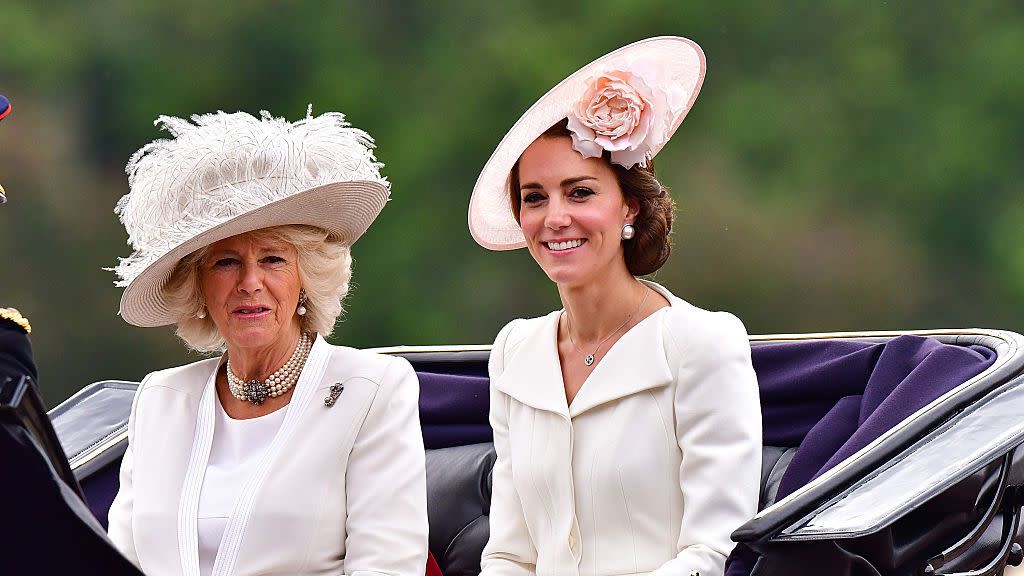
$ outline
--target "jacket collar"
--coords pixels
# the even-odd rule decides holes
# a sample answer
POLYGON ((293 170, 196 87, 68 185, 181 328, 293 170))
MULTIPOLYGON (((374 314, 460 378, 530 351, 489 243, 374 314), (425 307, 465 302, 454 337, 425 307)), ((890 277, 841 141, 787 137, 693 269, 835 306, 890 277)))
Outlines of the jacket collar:
MULTIPOLYGON (((525 329, 526 334, 512 333, 519 345, 504 360, 504 370, 493 384, 498 390, 523 403, 537 409, 558 413, 568 417, 568 408, 562 384, 562 378, 555 337, 560 311, 556 311, 534 321, 525 322, 520 330, 525 329)), ((513 342, 508 342, 506 353, 511 346, 513 342)))
MULTIPOLYGON (((600 405, 643 391, 664 386, 671 382, 672 376, 664 348, 662 315, 668 310, 663 308, 643 320, 623 335, 602 357, 575 397, 571 406, 567 405, 557 348, 557 326, 561 311, 557 311, 524 326, 528 332, 518 337, 520 344, 510 357, 505 358, 505 370, 493 383, 497 389, 522 403, 537 409, 556 413, 571 418, 600 405)), ((677 304, 676 299, 662 287, 651 285, 667 297, 673 306, 677 304)))

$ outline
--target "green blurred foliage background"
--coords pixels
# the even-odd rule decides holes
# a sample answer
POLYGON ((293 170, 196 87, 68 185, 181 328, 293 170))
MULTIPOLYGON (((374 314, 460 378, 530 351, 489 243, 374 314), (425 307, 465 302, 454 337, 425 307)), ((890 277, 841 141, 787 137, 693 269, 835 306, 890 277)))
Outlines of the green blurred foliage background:
POLYGON ((361 347, 404 344, 488 343, 507 319, 543 313, 558 306, 557 293, 525 252, 489 253, 472 242, 465 225, 468 198, 478 171, 507 129, 533 101, 566 75, 601 54, 642 37, 678 33, 701 43, 710 67, 700 98, 677 135, 657 159, 659 173, 680 205, 673 258, 654 278, 697 305, 736 312, 752 333, 980 326, 1024 330, 1024 161, 1024 4, 982 1, 683 2, 679 0, 482 2, 466 0, 422 2, 139 2, 104 0, 89 2, 0 0, 0 91, 14 102, 15 112, 0 125, 0 178, 11 201, 0 209, 0 306, 16 306, 30 318, 44 395, 52 406, 91 381, 108 378, 138 379, 153 369, 194 360, 169 329, 142 329, 126 325, 116 314, 120 293, 105 268, 130 251, 111 208, 127 188, 123 167, 132 152, 161 134, 151 125, 157 115, 263 109, 297 120, 311 101, 315 111, 339 110, 376 137, 394 199, 355 250, 355 285, 333 341, 361 347))

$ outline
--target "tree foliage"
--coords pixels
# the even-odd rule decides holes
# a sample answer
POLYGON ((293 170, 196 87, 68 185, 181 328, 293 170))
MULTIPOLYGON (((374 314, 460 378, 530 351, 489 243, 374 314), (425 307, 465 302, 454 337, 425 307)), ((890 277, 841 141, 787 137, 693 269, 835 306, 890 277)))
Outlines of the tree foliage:
POLYGON ((130 251, 111 208, 127 187, 122 167, 132 152, 160 135, 151 122, 160 114, 266 109, 294 120, 312 103, 316 111, 339 110, 376 137, 394 199, 355 250, 355 287, 333 341, 358 346, 489 342, 500 326, 512 317, 537 315, 558 306, 557 293, 525 252, 490 253, 474 245, 466 228, 466 207, 476 175, 503 134, 538 96, 582 64, 625 43, 656 34, 680 34, 699 41, 708 56, 709 72, 696 106, 656 164, 680 206, 673 259, 655 278, 700 306, 734 311, 756 333, 981 325, 1021 330, 1024 323, 1024 198, 1019 187, 1024 175, 1024 80, 1018 56, 1024 51, 1024 11, 1020 4, 979 1, 720 3, 666 1, 366 2, 47 2, 0 0, 0 91, 13 100, 16 111, 0 125, 0 179, 12 200, 0 210, 0 305, 19 307, 30 319, 46 397, 53 404, 90 381, 107 378, 137 379, 150 370, 192 360, 169 329, 135 329, 116 317, 119 292, 105 268, 130 251))

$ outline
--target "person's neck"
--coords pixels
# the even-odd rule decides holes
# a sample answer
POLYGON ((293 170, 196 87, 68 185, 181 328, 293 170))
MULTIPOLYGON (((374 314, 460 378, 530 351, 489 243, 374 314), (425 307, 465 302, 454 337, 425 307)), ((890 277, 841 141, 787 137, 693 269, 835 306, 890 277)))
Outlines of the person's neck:
POLYGON ((649 289, 635 278, 624 268, 619 271, 603 276, 600 280, 572 286, 559 285, 559 294, 564 307, 570 318, 572 337, 578 345, 595 342, 607 336, 612 331, 622 326, 624 321, 634 313, 642 300, 645 291, 649 289))
POLYGON ((235 375, 243 380, 264 380, 286 363, 294 353, 300 333, 298 326, 288 331, 288 335, 281 338, 266 347, 256 348, 240 348, 228 347, 228 354, 231 361, 231 368, 235 375))

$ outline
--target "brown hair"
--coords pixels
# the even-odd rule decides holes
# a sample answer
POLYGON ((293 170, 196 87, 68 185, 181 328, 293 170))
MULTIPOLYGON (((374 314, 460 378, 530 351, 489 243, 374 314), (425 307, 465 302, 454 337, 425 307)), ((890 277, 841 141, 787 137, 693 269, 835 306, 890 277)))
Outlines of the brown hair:
MULTIPOLYGON (((633 239, 623 241, 625 262, 628 270, 633 276, 643 276, 659 270, 667 260, 671 252, 671 241, 670 236, 675 208, 674 202, 668 195, 668 190, 658 181, 652 161, 648 161, 646 168, 635 164, 630 170, 610 161, 610 153, 606 150, 601 157, 612 169, 626 201, 635 200, 640 208, 634 220, 635 235, 633 239)), ((521 194, 519 176, 519 164, 517 160, 510 172, 509 199, 514 218, 520 222, 521 194)), ((572 138, 567 125, 567 120, 563 120, 544 132, 540 138, 572 138)))

